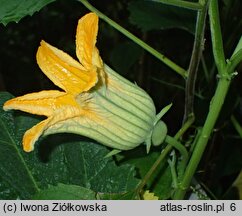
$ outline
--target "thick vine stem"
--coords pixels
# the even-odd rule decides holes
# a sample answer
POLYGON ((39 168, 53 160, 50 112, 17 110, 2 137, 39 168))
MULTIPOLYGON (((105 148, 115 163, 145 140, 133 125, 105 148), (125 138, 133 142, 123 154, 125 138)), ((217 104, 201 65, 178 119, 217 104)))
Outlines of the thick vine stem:
POLYGON ((222 37, 220 24, 218 10, 218 4, 217 0, 210 0, 209 12, 210 24, 211 36, 213 48, 213 53, 215 62, 220 76, 226 76, 228 75, 226 69, 226 64, 224 51, 222 37))
POLYGON ((202 1, 201 0, 198 2, 203 2, 203 8, 199 11, 197 13, 197 18, 195 36, 192 54, 188 70, 188 76, 186 81, 185 96, 185 104, 184 121, 186 121, 189 115, 193 113, 195 89, 195 86, 197 74, 198 69, 204 47, 204 31, 206 23, 206 19, 208 4, 208 0, 202 1))
POLYGON ((212 134, 214 127, 222 107, 230 85, 231 79, 231 74, 228 73, 224 56, 222 38, 221 34, 219 18, 218 5, 217 0, 211 0, 209 7, 209 13, 211 34, 213 46, 213 50, 215 62, 218 69, 219 75, 219 81, 214 95, 212 99, 211 99, 209 112, 206 119, 200 135, 197 142, 186 170, 179 189, 175 192, 174 199, 183 199, 186 193, 186 191, 189 186, 201 159, 206 147, 211 134, 212 134))
POLYGON ((221 78, 219 82, 214 96, 211 102, 210 109, 204 125, 201 133, 199 137, 186 170, 179 189, 177 190, 175 194, 174 199, 183 199, 185 195, 186 191, 186 190, 189 186, 192 178, 196 170, 201 159, 207 144, 210 136, 212 132, 217 119, 223 104, 230 85, 230 80, 229 80, 224 77, 222 78, 221 78))

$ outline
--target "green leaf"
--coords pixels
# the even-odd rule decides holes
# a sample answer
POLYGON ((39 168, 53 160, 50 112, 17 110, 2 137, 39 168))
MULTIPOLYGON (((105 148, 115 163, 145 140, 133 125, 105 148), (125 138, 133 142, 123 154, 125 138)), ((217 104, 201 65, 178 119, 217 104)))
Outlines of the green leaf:
MULTIPOLYGON (((41 188, 45 188, 49 185, 54 185, 60 182, 65 183, 69 183, 69 172, 65 160, 64 150, 62 136, 59 134, 55 136, 50 136, 42 139, 34 145, 36 146, 34 151, 30 153, 23 153, 23 157, 33 176, 38 183, 41 188)), ((31 122, 31 118, 33 121, 33 117, 25 116, 18 116, 18 122, 23 120, 23 124, 16 124, 17 129, 22 125, 22 128, 27 125, 29 125, 26 121, 31 122)), ((23 137, 18 135, 16 136, 21 137, 21 141, 23 137)), ((36 118, 35 121, 36 123, 36 118)), ((27 130, 22 130, 25 131, 27 130)))
POLYGON ((135 177, 135 172, 134 167, 128 164, 120 166, 117 166, 111 158, 105 158, 108 152, 107 148, 98 144, 90 142, 73 142, 65 144, 65 153, 67 164, 69 168, 71 179, 71 183, 76 185, 80 185, 86 188, 91 189, 96 192, 100 192, 117 193, 130 191, 136 187, 139 181, 135 177))
POLYGON ((196 18, 196 12, 182 8, 167 5, 149 0, 136 0, 129 3, 130 19, 131 23, 142 29, 143 31, 156 30, 161 30, 174 28, 178 28, 183 29, 190 32, 190 33, 194 34, 196 18))
POLYGON ((18 195, 15 190, 11 187, 10 186, 7 182, 3 180, 1 176, 0 177, 0 200, 13 200, 18 198, 18 195))
POLYGON ((95 200, 96 198, 95 193, 89 189, 88 189, 75 185, 58 184, 57 186, 50 186, 46 189, 41 191, 35 195, 32 199, 39 200, 95 200))
MULTIPOLYGON (((155 193, 155 195, 159 197, 160 200, 169 199, 171 196, 172 190, 172 178, 170 170, 170 168, 166 162, 165 160, 163 164, 162 162, 159 167, 153 174, 147 183, 147 188, 145 189, 151 192, 155 193)), ((145 178, 144 177, 158 157, 160 153, 156 152, 152 152, 148 154, 147 155, 145 151, 143 148, 141 149, 138 148, 130 152, 127 153, 125 163, 133 164, 138 169, 138 173, 140 177, 141 178, 145 178), (133 156, 135 155, 136 157, 133 156), (126 159, 129 158, 131 159, 126 159)))
POLYGON ((137 195, 135 191, 129 191, 131 192, 121 193, 98 193, 97 195, 99 199, 106 200, 132 200, 137 199, 136 195, 137 195))
POLYGON ((11 22, 17 22, 24 17, 28 15, 32 15, 48 4, 55 1, 56 0, 26 0, 22 1, 16 0, 0 0, 0 23, 6 25, 11 22))
POLYGON ((40 122, 41 119, 31 115, 20 112, 15 112, 14 118, 15 128, 15 138, 19 141, 20 145, 18 146, 21 152, 22 152, 22 156, 27 166, 31 171, 31 173, 41 188, 46 188, 50 183, 51 185, 56 184, 59 182, 63 182, 64 183, 69 182, 69 177, 67 167, 65 161, 64 149, 62 145, 63 141, 61 135, 54 136, 50 136, 47 138, 43 138, 35 144, 35 149, 32 153, 27 153, 23 152, 22 147, 22 138, 25 132, 30 128, 36 124, 40 122))
POLYGON ((2 106, 4 102, 13 97, 8 93, 2 92, 0 95, 0 154, 0 174, 1 178, 9 184, 18 193, 20 197, 24 198, 28 198, 30 196, 34 194, 38 191, 38 187, 30 171, 23 158, 19 149, 17 148, 18 142, 15 137, 15 126, 13 123, 13 117, 11 113, 2 110, 2 106))

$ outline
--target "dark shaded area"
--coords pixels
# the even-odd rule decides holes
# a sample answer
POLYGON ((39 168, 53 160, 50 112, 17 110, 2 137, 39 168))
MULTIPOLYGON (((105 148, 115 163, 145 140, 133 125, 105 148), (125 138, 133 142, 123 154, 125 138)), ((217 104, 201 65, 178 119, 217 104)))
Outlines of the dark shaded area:
MULTIPOLYGON (((35 59, 35 55, 39 44, 42 39, 74 56, 75 56, 75 31, 78 19, 89 11, 76 1, 68 1, 60 0, 47 6, 31 17, 25 17, 18 24, 10 23, 5 27, 0 25, 0 90, 9 92, 16 96, 45 89, 57 89, 39 69, 35 59)), ((103 21, 100 21, 97 46, 104 61, 118 72, 130 80, 135 81, 148 92, 154 100, 158 111, 166 105, 172 102, 174 106, 164 118, 168 126, 170 135, 175 134, 182 124, 184 105, 184 80, 161 62, 139 47, 103 21)), ((239 73, 233 83, 215 130, 206 151, 197 176, 200 181, 219 199, 227 198, 236 199, 238 193, 230 193, 224 198, 225 193, 234 181, 242 166, 242 142, 230 121, 231 114, 235 115, 242 125, 241 92, 241 65, 237 69, 239 73)), ((130 22, 129 18, 131 13, 128 6, 134 1, 128 0, 106 1, 91 1, 98 9, 162 53, 184 68, 188 68, 193 42, 193 34, 180 28, 166 28, 162 30, 154 28, 147 31, 130 22)), ((217 83, 216 72, 212 55, 209 27, 207 27, 204 57, 207 69, 207 74, 201 64, 199 69, 196 90, 195 106, 196 116, 195 128, 191 132, 202 126, 206 117, 209 107, 209 103, 217 83)), ((225 50, 227 58, 231 55, 242 32, 241 2, 237 0, 231 1, 227 4, 220 4, 221 16, 225 50)), ((186 139, 187 143, 193 138, 193 134, 187 134, 186 139)), ((48 156, 42 160, 48 161, 48 156)))

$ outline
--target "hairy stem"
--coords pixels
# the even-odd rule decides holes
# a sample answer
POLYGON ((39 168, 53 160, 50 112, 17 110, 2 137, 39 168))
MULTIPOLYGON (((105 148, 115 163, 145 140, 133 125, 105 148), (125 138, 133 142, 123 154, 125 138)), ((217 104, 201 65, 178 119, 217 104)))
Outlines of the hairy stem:
POLYGON ((211 0, 210 3, 209 12, 210 24, 211 36, 213 48, 213 53, 215 62, 220 76, 226 76, 228 75, 226 69, 225 71, 226 65, 225 56, 224 51, 222 37, 220 24, 218 10, 218 4, 217 0, 211 0))
POLYGON ((189 162, 183 178, 179 188, 175 194, 174 199, 183 199, 186 193, 186 191, 189 186, 201 159, 208 142, 209 138, 212 133, 216 122, 222 107, 230 85, 231 77, 228 73, 224 57, 222 39, 220 27, 219 16, 218 9, 217 0, 210 0, 209 10, 210 26, 213 45, 213 49, 214 57, 220 76, 221 75, 214 95, 210 103, 210 109, 199 137, 189 162))
POLYGON ((186 81, 185 94, 185 106, 184 117, 184 121, 186 121, 189 115, 191 115, 194 111, 194 104, 195 86, 197 74, 198 69, 204 47, 204 31, 206 23, 206 19, 208 4, 208 0, 206 0, 203 5, 203 6, 202 10, 198 11, 197 14, 197 19, 196 26, 195 37, 192 54, 189 66, 188 72, 188 76, 186 81))
POLYGON ((174 199, 183 199, 185 195, 186 191, 190 184, 192 178, 196 170, 201 159, 207 144, 210 136, 212 132, 217 119, 220 112, 227 93, 229 88, 230 82, 229 80, 225 78, 221 78, 220 80, 214 96, 211 102, 211 104, 209 112, 203 128, 193 152, 181 183, 180 187, 177 191, 174 197, 174 199))

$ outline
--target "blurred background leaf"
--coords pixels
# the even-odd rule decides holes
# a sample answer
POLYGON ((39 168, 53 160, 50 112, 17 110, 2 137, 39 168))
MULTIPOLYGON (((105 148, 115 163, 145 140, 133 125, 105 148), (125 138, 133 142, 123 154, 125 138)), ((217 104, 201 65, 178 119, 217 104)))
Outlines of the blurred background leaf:
POLYGON ((130 19, 131 23, 136 25, 144 31, 155 30, 161 30, 175 28, 179 28, 187 31, 193 34, 195 29, 196 12, 182 8, 172 6, 157 2, 150 0, 138 0, 132 1, 129 5, 130 15, 130 19))
POLYGON ((142 48, 141 48, 133 42, 128 41, 117 45, 111 52, 110 56, 110 60, 112 63, 113 68, 118 70, 120 74, 127 75, 128 72, 133 65, 138 63, 138 61, 143 52, 142 53, 142 48))
POLYGON ((16 0, 0 0, 0 6, 1 4, 0 11, 0 23, 6 25, 10 22, 19 22, 19 20, 28 15, 32 15, 48 4, 56 0, 26 0, 22 1, 16 0))

